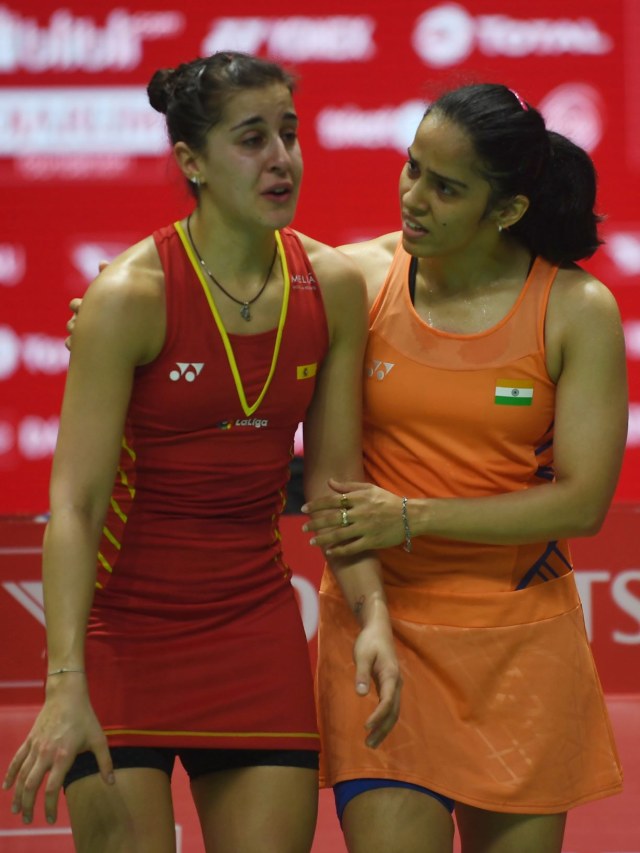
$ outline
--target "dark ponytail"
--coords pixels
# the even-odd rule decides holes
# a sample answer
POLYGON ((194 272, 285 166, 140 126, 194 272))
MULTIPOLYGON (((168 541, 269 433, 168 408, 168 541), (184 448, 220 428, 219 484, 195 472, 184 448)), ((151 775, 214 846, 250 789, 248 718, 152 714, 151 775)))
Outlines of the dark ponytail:
POLYGON ((562 135, 549 130, 550 156, 530 200, 530 208, 520 221, 510 228, 510 232, 528 246, 534 254, 538 254, 555 263, 562 264, 590 257, 603 242, 598 236, 598 224, 603 218, 594 213, 597 180, 593 162, 586 152, 562 135))
POLYGON ((482 164, 482 172, 492 189, 488 210, 518 194, 526 196, 530 203, 527 212, 509 231, 525 245, 533 255, 540 255, 553 263, 564 264, 590 257, 601 243, 596 229, 601 219, 594 211, 597 180, 593 162, 587 153, 564 136, 546 129, 542 114, 510 89, 500 84, 474 84, 451 91, 438 98, 425 113, 435 112, 459 125, 469 137, 482 164))

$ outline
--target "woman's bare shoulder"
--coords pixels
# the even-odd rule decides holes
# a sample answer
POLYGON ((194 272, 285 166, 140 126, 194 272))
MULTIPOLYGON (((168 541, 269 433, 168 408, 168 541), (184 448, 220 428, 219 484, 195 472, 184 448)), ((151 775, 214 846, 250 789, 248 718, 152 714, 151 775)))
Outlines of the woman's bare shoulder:
POLYGON ((373 239, 351 244, 340 246, 339 250, 353 260, 357 265, 365 279, 367 289, 369 305, 373 303, 384 282, 392 260, 401 236, 401 232, 393 232, 373 239))
POLYGON ((79 323, 95 335, 103 331, 118 336, 135 338, 138 342, 140 362, 148 361, 158 353, 164 339, 165 323, 165 293, 163 268, 152 237, 148 237, 127 249, 108 264, 90 285, 85 295, 78 315, 79 323))
POLYGON ((99 289, 113 296, 119 295, 123 298, 149 297, 155 295, 162 295, 162 287, 164 280, 164 275, 159 256, 152 237, 148 237, 131 246, 111 261, 106 266, 92 284, 90 289, 99 289))
POLYGON ((571 265, 559 269, 550 296, 550 310, 570 320, 575 320, 577 313, 581 318, 591 313, 608 312, 617 313, 616 301, 610 289, 600 280, 578 265, 571 265))
POLYGON ((364 253, 379 252, 389 253, 393 254, 401 237, 401 231, 396 231, 377 236, 377 237, 352 243, 340 245, 338 249, 346 254, 358 256, 364 253))
POLYGON ((364 282, 361 270, 353 260, 335 248, 302 234, 297 233, 316 274, 327 308, 340 312, 347 309, 354 299, 357 303, 363 302, 364 288, 364 282))

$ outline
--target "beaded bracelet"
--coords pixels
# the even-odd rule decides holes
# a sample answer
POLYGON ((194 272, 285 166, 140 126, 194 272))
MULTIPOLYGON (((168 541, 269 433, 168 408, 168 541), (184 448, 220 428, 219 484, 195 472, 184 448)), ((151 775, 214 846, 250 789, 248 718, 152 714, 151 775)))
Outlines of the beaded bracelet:
POLYGON ((407 512, 407 497, 402 497, 402 517, 405 541, 403 547, 406 553, 411 553, 412 549, 411 533, 410 530, 407 512))

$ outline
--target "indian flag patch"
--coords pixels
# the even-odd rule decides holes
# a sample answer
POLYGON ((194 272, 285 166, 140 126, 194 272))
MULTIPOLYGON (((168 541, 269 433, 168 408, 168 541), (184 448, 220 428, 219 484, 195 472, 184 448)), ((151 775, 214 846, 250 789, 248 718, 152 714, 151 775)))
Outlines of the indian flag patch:
POLYGON ((521 406, 531 406, 533 395, 533 382, 524 380, 506 379, 499 379, 496 385, 494 402, 498 405, 521 406))

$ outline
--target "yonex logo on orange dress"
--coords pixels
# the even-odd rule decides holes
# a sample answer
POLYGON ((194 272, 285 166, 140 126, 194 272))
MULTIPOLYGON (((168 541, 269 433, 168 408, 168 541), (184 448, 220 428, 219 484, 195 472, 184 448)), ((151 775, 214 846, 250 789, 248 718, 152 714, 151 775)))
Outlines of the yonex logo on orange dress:
POLYGON ((374 358, 366 368, 365 373, 368 378, 375 378, 380 381, 381 381, 388 375, 395 365, 395 363, 385 362, 375 359, 374 358))

